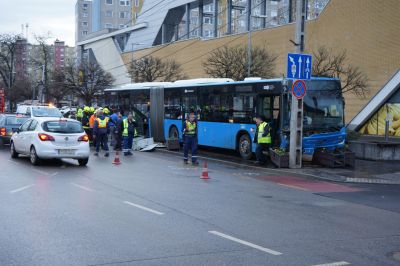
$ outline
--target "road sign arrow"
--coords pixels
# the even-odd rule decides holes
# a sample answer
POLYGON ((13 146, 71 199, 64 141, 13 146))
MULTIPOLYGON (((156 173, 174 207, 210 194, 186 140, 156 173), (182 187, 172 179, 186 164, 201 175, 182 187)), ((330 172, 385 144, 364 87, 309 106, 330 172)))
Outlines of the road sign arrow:
POLYGON ((298 60, 299 65, 299 69, 298 73, 299 72, 298 77, 300 80, 301 76, 302 68, 301 66, 303 61, 302 62, 302 57, 300 56, 298 60))

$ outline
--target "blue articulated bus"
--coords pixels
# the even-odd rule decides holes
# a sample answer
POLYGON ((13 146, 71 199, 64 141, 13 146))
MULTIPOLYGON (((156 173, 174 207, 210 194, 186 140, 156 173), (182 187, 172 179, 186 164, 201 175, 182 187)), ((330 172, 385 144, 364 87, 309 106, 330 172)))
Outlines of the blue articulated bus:
MULTIPOLYGON (((172 82, 137 83, 106 90, 106 103, 110 106, 115 106, 125 111, 132 111, 144 113, 149 120, 149 124, 151 135, 157 141, 164 141, 170 138, 177 138, 182 140, 182 129, 183 121, 191 111, 196 113, 198 121, 198 137, 199 145, 235 150, 245 159, 250 159, 255 151, 255 147, 253 143, 255 128, 254 119, 255 115, 263 115, 271 125, 272 129, 273 146, 287 149, 290 131, 290 109, 292 96, 291 91, 292 81, 284 79, 265 79, 251 78, 243 81, 234 81, 230 79, 197 79, 172 82)), ((321 78, 314 78, 306 82, 307 88, 307 93, 304 99, 303 138, 303 148, 304 158, 310 159, 316 149, 323 148, 330 150, 343 147, 346 135, 344 125, 344 101, 342 96, 340 83, 339 79, 321 78)))

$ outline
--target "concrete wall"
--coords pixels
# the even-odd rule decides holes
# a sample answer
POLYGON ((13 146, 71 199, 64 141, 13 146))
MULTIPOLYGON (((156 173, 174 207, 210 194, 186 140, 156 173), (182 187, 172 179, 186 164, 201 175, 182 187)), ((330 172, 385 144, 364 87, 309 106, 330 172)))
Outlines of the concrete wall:
MULTIPOLYGON (((362 108, 368 101, 400 67, 400 18, 399 14, 400 0, 386 0, 382 1, 370 0, 331 0, 325 9, 317 19, 307 22, 306 51, 311 52, 324 45, 337 51, 347 50, 349 62, 364 71, 368 76, 370 81, 371 95, 365 99, 360 99, 350 93, 346 95, 346 121, 350 121, 362 108)), ((207 57, 210 52, 225 45, 247 45, 247 33, 238 35, 209 40, 194 40, 182 41, 162 47, 155 47, 135 52, 135 58, 140 58, 149 54, 166 59, 174 58, 181 64, 186 74, 191 78, 206 77, 201 64, 207 57)), ((286 56, 288 52, 294 51, 294 46, 288 41, 294 38, 294 24, 262 30, 253 33, 253 45, 265 45, 279 57, 277 62, 276 75, 281 76, 285 74, 286 68, 286 56)), ((122 57, 126 64, 131 58, 131 53, 124 53, 122 57)))

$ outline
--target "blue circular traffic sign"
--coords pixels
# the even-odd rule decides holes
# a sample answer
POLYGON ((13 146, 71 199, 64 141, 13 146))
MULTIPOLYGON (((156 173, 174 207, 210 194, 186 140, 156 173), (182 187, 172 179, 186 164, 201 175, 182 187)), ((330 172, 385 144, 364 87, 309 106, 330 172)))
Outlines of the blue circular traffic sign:
POLYGON ((302 99, 306 94, 307 88, 305 82, 302 80, 296 80, 293 84, 292 88, 292 92, 293 96, 297 98, 298 99, 302 99))

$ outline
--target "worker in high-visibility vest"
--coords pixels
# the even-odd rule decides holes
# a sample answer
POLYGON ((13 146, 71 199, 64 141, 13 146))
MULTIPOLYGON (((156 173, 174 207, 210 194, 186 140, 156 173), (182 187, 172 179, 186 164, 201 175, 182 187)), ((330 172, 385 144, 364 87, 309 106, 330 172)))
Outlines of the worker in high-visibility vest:
POLYGON ((123 130, 122 134, 123 138, 123 151, 125 156, 128 156, 133 155, 132 152, 133 138, 135 137, 136 131, 136 123, 131 113, 130 112, 127 118, 123 120, 123 130))
POLYGON ((82 120, 84 112, 82 108, 80 108, 77 110, 76 119, 80 122, 82 122, 82 120))
POLYGON ((105 152, 105 157, 109 157, 108 136, 110 132, 109 122, 109 118, 105 116, 104 115, 102 109, 97 110, 97 116, 94 122, 93 132, 93 136, 95 140, 96 144, 96 151, 94 155, 97 156, 99 155, 100 147, 100 145, 105 152))
POLYGON ((89 137, 90 141, 92 141, 92 136, 89 124, 90 114, 90 107, 86 106, 85 106, 83 110, 83 115, 81 121, 82 126, 86 133, 89 137))
POLYGON ((271 131, 270 125, 264 120, 266 120, 264 116, 260 115, 259 115, 257 116, 256 116, 255 120, 257 127, 255 134, 254 143, 258 144, 257 145, 256 150, 256 156, 257 160, 256 163, 262 165, 267 163, 268 158, 264 153, 264 151, 268 151, 272 144, 271 131))
POLYGON ((192 163, 193 165, 197 165, 199 164, 197 160, 198 140, 197 131, 198 133, 198 125, 196 119, 195 113, 191 111, 188 118, 184 123, 183 131, 184 135, 184 163, 188 165, 189 153, 189 149, 191 150, 192 154, 192 163))

